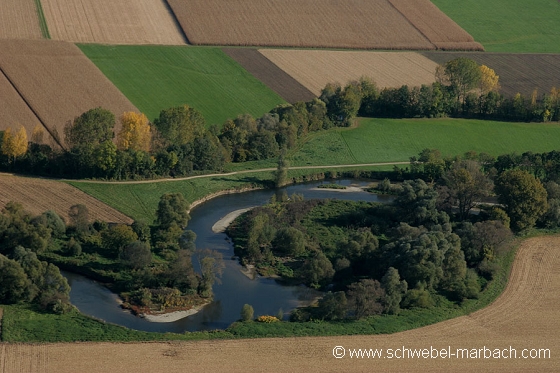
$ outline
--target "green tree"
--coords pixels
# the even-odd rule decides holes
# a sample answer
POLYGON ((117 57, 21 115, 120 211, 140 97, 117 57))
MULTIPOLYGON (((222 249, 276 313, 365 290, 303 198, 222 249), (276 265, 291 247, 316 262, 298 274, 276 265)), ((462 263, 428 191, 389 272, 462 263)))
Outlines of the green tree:
POLYGON ((385 291, 385 296, 383 300, 384 308, 386 313, 393 314, 398 314, 400 311, 400 305, 402 298, 408 289, 408 283, 404 280, 400 281, 400 276, 398 270, 390 266, 389 268, 383 277, 381 283, 382 286, 385 291))
POLYGON ((282 154, 279 158, 278 162, 277 169, 275 172, 275 185, 276 187, 280 187, 284 185, 288 182, 288 176, 289 163, 287 159, 285 158, 285 154, 282 154))
POLYGON ((198 289, 200 296, 205 297, 211 297, 213 294, 212 287, 214 283, 220 283, 220 278, 225 267, 223 260, 222 254, 216 251, 205 249, 197 251, 196 255, 198 259, 201 270, 201 276, 198 289))
POLYGON ((74 226, 79 234, 88 234, 90 229, 89 220, 89 211, 85 205, 81 204, 77 204, 70 207, 68 214, 70 222, 70 225, 74 226))
POLYGON ((335 272, 333 268, 332 264, 328 258, 322 252, 318 251, 312 256, 306 260, 302 268, 302 276, 307 283, 311 286, 317 288, 330 282, 335 272))
POLYGON ((161 196, 156 213, 156 219, 155 224, 161 229, 169 229, 173 224, 183 229, 186 228, 187 224, 190 219, 189 210, 189 203, 186 201, 181 193, 169 193, 161 196))
POLYGON ((0 303, 7 304, 17 303, 26 300, 29 289, 30 282, 24 270, 19 263, 13 260, 9 259, 5 256, 0 254, 0 303))
POLYGON ((102 244, 105 250, 109 253, 114 257, 117 257, 124 248, 134 242, 138 240, 138 237, 131 227, 125 224, 118 224, 106 229, 101 232, 102 244))
POLYGON ((464 104, 468 93, 479 85, 481 77, 481 71, 477 63, 473 60, 464 57, 460 57, 449 61, 439 68, 436 76, 439 82, 446 85, 449 85, 456 98, 457 106, 457 111, 459 108, 459 104, 465 105, 464 104))
POLYGON ((92 148, 106 141, 111 141, 114 137, 114 133, 115 117, 113 113, 108 110, 99 107, 90 110, 75 118, 73 122, 67 124, 64 130, 66 141, 66 145, 71 148, 80 147, 92 148))
POLYGON ((288 228, 283 228, 277 231, 275 238, 273 242, 273 247, 280 252, 285 255, 297 257, 305 254, 305 237, 303 233, 299 230, 293 227, 286 227, 288 228))
POLYGON ((498 197, 499 203, 503 204, 506 211, 511 220, 512 229, 516 231, 520 231, 534 226, 537 219, 547 211, 547 194, 546 190, 540 181, 526 171, 516 169, 503 172, 496 180, 495 190, 498 197))
POLYGON ((169 287, 173 287, 179 289, 181 292, 186 293, 193 290, 197 290, 199 286, 199 280, 195 273, 192 261, 192 251, 180 249, 177 253, 176 257, 170 264, 165 274, 169 287))
POLYGON ((252 306, 248 304, 244 304, 241 311, 241 319, 244 323, 245 322, 253 320, 254 316, 254 310, 252 306))
POLYGON ((124 246, 119 255, 120 260, 126 265, 134 269, 138 269, 143 268, 147 266, 151 263, 152 258, 152 254, 149 246, 147 243, 139 241, 134 241, 124 246))
POLYGON ((319 300, 318 305, 316 312, 318 318, 325 320, 338 320, 346 318, 347 306, 347 299, 345 293, 341 291, 333 293, 329 292, 326 294, 319 300))
POLYGON ((205 120, 201 113, 197 110, 187 105, 182 105, 184 106, 175 107, 164 110, 161 111, 159 117, 154 120, 154 125, 169 145, 184 145, 192 142, 195 138, 205 131, 205 120))
POLYGON ((383 305, 382 303, 385 297, 385 292, 378 280, 370 279, 363 279, 358 282, 356 282, 348 286, 348 297, 350 300, 350 305, 354 312, 354 316, 358 319, 377 314, 381 314, 383 311, 383 305))

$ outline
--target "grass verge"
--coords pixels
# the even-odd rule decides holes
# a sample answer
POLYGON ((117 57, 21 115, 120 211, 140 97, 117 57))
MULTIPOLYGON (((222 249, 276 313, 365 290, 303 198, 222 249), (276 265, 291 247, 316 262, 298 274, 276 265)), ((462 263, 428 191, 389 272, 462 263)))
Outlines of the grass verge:
POLYGON ((51 39, 44 13, 41 2, 41 0, 35 0, 39 22, 40 28, 44 39, 51 39))
POLYGON ((78 46, 96 65, 130 100, 136 107, 147 115, 150 120, 156 118, 161 110, 180 105, 187 104, 202 112, 208 125, 215 124, 222 125, 224 121, 243 113, 248 113, 254 116, 260 116, 277 105, 285 102, 279 96, 250 74, 218 48, 208 47, 178 46, 115 46, 86 44, 78 46))

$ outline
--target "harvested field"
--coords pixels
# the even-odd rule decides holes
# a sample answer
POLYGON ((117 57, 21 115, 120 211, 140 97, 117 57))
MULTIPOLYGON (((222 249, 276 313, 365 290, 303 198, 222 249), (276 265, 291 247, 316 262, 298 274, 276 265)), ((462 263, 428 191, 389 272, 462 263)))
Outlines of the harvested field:
POLYGON ((293 103, 300 101, 308 101, 314 98, 315 94, 301 84, 256 50, 248 48, 224 48, 223 52, 240 64, 245 69, 275 92, 281 97, 288 102, 293 103))
POLYGON ((14 367, 10 372, 38 361, 44 362, 48 371, 60 373, 82 371, 91 373, 113 371, 123 372, 158 371, 164 366, 166 372, 205 371, 251 372, 256 371, 285 372, 301 371, 310 372, 372 371, 401 372, 556 372, 560 363, 560 325, 557 321, 560 316, 560 303, 557 295, 560 290, 560 236, 529 238, 519 248, 506 290, 492 305, 472 314, 414 330, 389 335, 228 340, 189 342, 121 344, 98 343, 33 345, 1 345, 5 367, 14 367), (403 347, 410 349, 449 349, 454 353, 459 349, 506 349, 505 356, 509 355, 510 347, 514 349, 516 358, 505 358, 392 358, 362 359, 349 357, 350 349, 383 349, 386 358, 389 348, 401 351, 403 347), (334 346, 344 346, 346 355, 338 360, 332 356, 334 346), (521 354, 538 355, 538 349, 549 349, 551 358, 543 358, 547 351, 541 351, 541 358, 523 358, 521 354))
POLYGON ((454 53, 446 52, 423 52, 422 54, 439 64, 442 64, 452 59, 459 57, 465 57, 473 59, 480 64, 484 64, 495 70, 496 74, 499 75, 499 82, 501 86, 500 92, 506 95, 514 95, 519 92, 525 95, 530 96, 534 89, 538 89, 539 94, 550 92, 552 87, 560 88, 560 54, 524 54, 502 53, 464 53, 458 52, 454 53))
POLYGON ((71 206, 75 204, 84 204, 88 208, 90 216, 90 220, 98 220, 119 223, 132 223, 132 219, 103 203, 79 190, 65 183, 51 180, 35 178, 19 177, 7 174, 0 174, 0 209, 4 207, 8 201, 15 201, 21 203, 27 211, 33 214, 39 214, 47 210, 53 210, 65 219, 68 217, 68 211, 71 206))
POLYGON ((476 50, 483 51, 484 49, 481 44, 475 42, 472 36, 464 30, 445 14, 434 5, 431 1, 425 0, 388 0, 396 9, 438 49, 445 50, 476 50))
POLYGON ((236 0, 168 0, 190 43, 195 44, 315 47, 327 47, 365 49, 434 49, 433 45, 419 32, 386 0, 334 0, 327 2, 320 0, 260 0, 256 1, 236 0))
POLYGON ((3 0, 0 9, 0 39, 42 39, 43 35, 41 29, 35 0, 3 0))
POLYGON ((124 111, 138 111, 134 106, 75 45, 69 43, 56 41, 40 41, 0 40, 0 69, 10 81, 23 99, 52 133, 58 132, 62 143, 64 124, 88 110, 100 106, 112 111, 118 118, 124 111))
POLYGON ((176 45, 185 44, 186 40, 172 13, 164 0, 42 0, 44 12, 52 39, 74 42, 85 43, 130 44, 159 44, 176 45))
POLYGON ((422 84, 431 84, 435 79, 436 63, 417 53, 411 52, 367 52, 345 51, 297 50, 269 49, 260 49, 261 53, 317 96, 326 84, 336 82, 344 84, 351 80, 357 80, 363 76, 371 77, 379 87, 399 87, 405 84, 411 86, 418 86, 422 84))
MULTIPOLYGON (((26 129, 29 139, 36 125, 42 125, 38 119, 13 86, 3 73, 0 70, 0 96, 2 99, 2 110, 0 110, 0 132, 10 127, 14 130, 18 130, 20 123, 26 129)), ((50 144, 52 138, 45 129, 44 140, 45 144, 50 144)))

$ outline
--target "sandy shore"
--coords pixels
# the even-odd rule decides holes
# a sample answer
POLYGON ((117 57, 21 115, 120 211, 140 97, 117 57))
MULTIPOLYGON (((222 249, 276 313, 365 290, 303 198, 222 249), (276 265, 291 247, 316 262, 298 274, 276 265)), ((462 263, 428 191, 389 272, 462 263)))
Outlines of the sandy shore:
POLYGON ((256 207, 256 206, 251 207, 237 210, 230 213, 223 217, 212 226, 212 231, 215 233, 220 233, 225 232, 226 228, 233 222, 233 220, 242 214, 256 207))
POLYGON ((173 322, 195 314, 199 312, 204 306, 199 306, 185 311, 179 311, 161 314, 152 314, 148 315, 144 314, 141 317, 150 322, 165 323, 173 322))

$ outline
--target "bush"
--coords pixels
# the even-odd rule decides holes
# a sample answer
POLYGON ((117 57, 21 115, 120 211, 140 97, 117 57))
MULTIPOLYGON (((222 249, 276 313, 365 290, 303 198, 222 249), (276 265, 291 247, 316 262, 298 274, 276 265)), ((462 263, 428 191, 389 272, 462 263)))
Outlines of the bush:
POLYGON ((244 304, 241 311, 241 320, 245 322, 250 321, 253 319, 254 314, 254 310, 252 306, 248 304, 244 304))
POLYGON ((268 315, 262 315, 257 318, 257 322, 268 323, 272 323, 281 321, 277 318, 278 317, 268 315))

